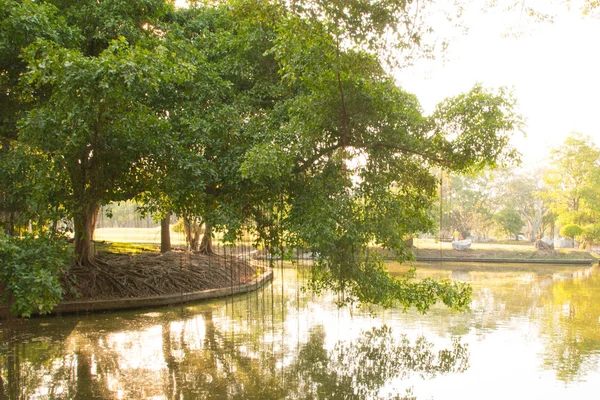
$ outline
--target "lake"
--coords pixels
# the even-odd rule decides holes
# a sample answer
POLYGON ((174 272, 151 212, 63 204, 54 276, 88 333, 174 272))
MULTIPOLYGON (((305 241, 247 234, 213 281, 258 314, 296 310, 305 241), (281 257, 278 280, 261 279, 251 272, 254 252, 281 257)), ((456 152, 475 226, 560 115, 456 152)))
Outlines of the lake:
MULTIPOLYGON (((471 309, 460 314, 438 305, 424 315, 413 310, 349 308, 337 308, 335 293, 318 296, 302 290, 307 268, 276 268, 273 282, 255 292, 228 299, 164 308, 75 316, 37 318, 2 322, 0 353, 0 398, 28 399, 388 399, 597 399, 600 392, 600 274, 597 268, 537 265, 418 264, 417 276, 469 282, 474 288, 471 309)), ((391 274, 402 274, 407 267, 389 264, 391 274)))

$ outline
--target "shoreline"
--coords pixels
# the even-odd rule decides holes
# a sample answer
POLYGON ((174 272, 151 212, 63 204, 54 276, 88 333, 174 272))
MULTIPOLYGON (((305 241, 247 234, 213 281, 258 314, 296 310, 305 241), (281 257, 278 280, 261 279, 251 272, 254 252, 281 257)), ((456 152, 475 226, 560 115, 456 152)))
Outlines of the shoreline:
MULTIPOLYGON (((41 316, 59 316, 65 314, 84 313, 88 313, 100 311, 113 311, 129 309, 137 309, 155 307, 160 307, 197 301, 213 299, 237 295, 249 292, 260 288, 273 279, 273 269, 267 268, 264 272, 247 283, 224 287, 182 293, 152 296, 108 299, 73 301, 67 301, 58 303, 54 309, 49 313, 41 316)), ((10 314, 8 305, 0 305, 0 315, 4 317, 10 314)), ((40 313, 35 313, 31 316, 40 316, 40 313)))
POLYGON ((449 257, 416 257, 414 261, 421 262, 449 262, 470 263, 474 263, 478 262, 483 263, 495 263, 518 264, 538 264, 561 265, 594 265, 600 261, 593 259, 527 259, 505 258, 471 258, 449 257))

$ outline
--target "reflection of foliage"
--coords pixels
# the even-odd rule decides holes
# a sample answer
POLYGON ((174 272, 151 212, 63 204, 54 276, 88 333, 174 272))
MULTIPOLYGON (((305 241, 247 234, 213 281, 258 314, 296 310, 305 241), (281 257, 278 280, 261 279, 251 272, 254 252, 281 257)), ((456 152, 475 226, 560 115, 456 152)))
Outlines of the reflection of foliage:
MULTIPOLYGON (((289 398, 312 399, 358 399, 379 398, 381 390, 393 379, 405 379, 416 373, 426 380, 442 373, 463 372, 468 366, 468 347, 455 340, 449 348, 434 352, 432 343, 422 337, 412 343, 404 336, 395 336, 389 327, 374 328, 366 332, 353 342, 340 342, 329 352, 325 346, 325 327, 319 326, 312 330, 307 342, 295 350, 274 351, 270 343, 256 340, 255 333, 240 342, 216 325, 211 312, 204 312, 198 316, 184 322, 182 331, 172 326, 181 326, 182 321, 163 322, 161 329, 138 326, 138 330, 127 333, 122 331, 97 334, 76 335, 75 354, 59 346, 37 358, 22 348, 16 353, 22 358, 12 361, 13 371, 1 370, 10 386, 0 387, 0 395, 17 396, 24 393, 31 395, 47 390, 51 393, 64 393, 70 398, 111 398, 116 387, 128 398, 138 397, 140 393, 171 398, 224 398, 239 399, 250 398, 273 399, 289 398), (164 359, 164 367, 158 371, 154 362, 164 359), (199 342, 191 338, 202 331, 199 342), (196 331, 198 321, 203 321, 203 327, 196 331), (26 388, 20 388, 10 382, 24 384, 26 388), (118 336, 117 342, 111 343, 112 335, 118 336), (288 364, 285 360, 289 356, 293 357, 288 364), (133 367, 127 360, 134 360, 133 367), (20 379, 25 373, 26 381, 20 379)), ((413 398, 410 391, 392 393, 390 398, 405 399, 413 398)), ((50 335, 48 339, 57 344, 62 342, 50 335)), ((34 343, 29 343, 26 347, 31 349, 34 343)))
POLYGON ((546 342, 543 360, 545 368, 556 370, 557 378, 565 383, 579 380, 588 372, 596 369, 599 361, 600 337, 598 333, 598 322, 600 318, 600 305, 595 294, 600 292, 600 274, 595 273, 589 279, 564 281, 554 284, 552 292, 552 302, 548 302, 542 329, 546 342))
POLYGON ((354 342, 350 343, 339 342, 329 354, 324 348, 325 333, 322 327, 315 329, 311 335, 309 342, 302 347, 298 356, 299 385, 306 398, 354 398, 358 399, 375 398, 386 383, 395 378, 406 379, 413 373, 419 373, 421 377, 430 379, 439 374, 454 372, 464 372, 468 367, 468 348, 457 340, 453 340, 451 348, 438 351, 437 355, 433 350, 433 344, 420 336, 413 345, 405 335, 397 339, 389 326, 383 326, 366 332, 354 342))

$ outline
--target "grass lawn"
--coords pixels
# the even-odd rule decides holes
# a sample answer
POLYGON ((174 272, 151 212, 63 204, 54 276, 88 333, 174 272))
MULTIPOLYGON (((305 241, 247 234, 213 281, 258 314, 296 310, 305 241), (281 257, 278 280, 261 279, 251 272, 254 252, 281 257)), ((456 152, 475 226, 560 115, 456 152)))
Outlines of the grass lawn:
MULTIPOLYGON (((126 253, 126 246, 121 249, 114 247, 118 243, 123 244, 129 243, 153 245, 154 249, 159 249, 160 245, 160 227, 152 228, 99 228, 95 230, 94 239, 97 242, 113 242, 113 247, 109 252, 126 253)), ((174 247, 186 247, 185 235, 183 233, 173 232, 173 225, 171 225, 171 245, 174 247)), ((213 246, 223 246, 222 237, 222 233, 216 232, 213 235, 213 246)), ((253 244, 253 237, 249 236, 241 239, 235 244, 250 246, 253 244)))
MULTIPOLYGON (((551 260, 558 259, 599 259, 600 256, 585 250, 567 248, 557 249, 553 251, 540 251, 527 241, 494 242, 482 243, 473 243, 468 251, 454 251, 450 242, 437 243, 432 239, 414 239, 414 252, 417 257, 456 257, 460 258, 525 259, 547 259, 551 260)), ((100 242, 104 241, 112 243, 100 244, 96 244, 98 250, 114 253, 132 253, 158 250, 160 243, 160 227, 154 228, 103 228, 95 230, 95 241, 100 242), (130 246, 134 243, 141 246, 130 246)), ((181 233, 171 232, 171 242, 173 246, 185 246, 185 236, 181 233)), ((220 236, 218 233, 213 242, 215 246, 220 245, 220 236)), ((252 239, 243 240, 243 244, 251 245, 252 239)))
MULTIPOLYGON (((153 228, 100 228, 95 230, 94 239, 97 241, 122 242, 129 243, 145 243, 160 244, 160 227, 153 228)), ((171 235, 171 242, 173 246, 185 245, 185 238, 183 234, 172 232, 171 235)))

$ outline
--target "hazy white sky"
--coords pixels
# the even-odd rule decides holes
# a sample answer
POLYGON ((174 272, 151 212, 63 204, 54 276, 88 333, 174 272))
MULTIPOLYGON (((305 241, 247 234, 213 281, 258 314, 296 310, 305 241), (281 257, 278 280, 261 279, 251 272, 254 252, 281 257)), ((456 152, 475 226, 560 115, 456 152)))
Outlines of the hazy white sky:
POLYGON ((435 105, 446 97, 455 95, 468 90, 477 82, 492 88, 503 86, 514 88, 514 95, 518 99, 520 112, 526 119, 526 137, 518 136, 514 141, 515 146, 522 152, 525 165, 533 166, 548 154, 549 147, 557 147, 571 131, 581 132, 593 138, 596 144, 600 145, 600 18, 582 18, 580 11, 567 12, 563 6, 563 12, 556 18, 554 23, 536 22, 517 14, 508 14, 500 11, 484 14, 473 12, 465 16, 465 23, 471 27, 468 34, 452 41, 447 61, 424 61, 398 74, 399 82, 407 91, 417 94, 426 112, 431 111, 435 105), (524 32, 520 37, 506 37, 507 28, 512 25, 524 32))

